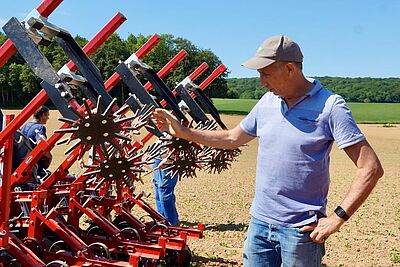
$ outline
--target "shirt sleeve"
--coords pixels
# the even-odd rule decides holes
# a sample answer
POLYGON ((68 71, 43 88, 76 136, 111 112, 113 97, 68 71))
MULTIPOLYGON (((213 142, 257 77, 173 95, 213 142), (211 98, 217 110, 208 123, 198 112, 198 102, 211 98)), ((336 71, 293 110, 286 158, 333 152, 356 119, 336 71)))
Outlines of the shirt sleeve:
POLYGON ((39 126, 35 129, 36 137, 36 141, 39 141, 41 138, 41 136, 45 138, 46 140, 47 138, 46 134, 46 130, 45 126, 41 125, 39 126))
POLYGON ((330 116, 329 121, 329 127, 335 141, 340 149, 343 149, 359 142, 365 140, 365 137, 357 125, 352 115, 351 111, 348 107, 345 101, 342 97, 338 96, 332 107, 330 116))
POLYGON ((257 102, 257 103, 246 117, 240 122, 240 126, 243 131, 252 136, 257 137, 257 121, 258 111, 260 106, 263 99, 262 99, 257 102))

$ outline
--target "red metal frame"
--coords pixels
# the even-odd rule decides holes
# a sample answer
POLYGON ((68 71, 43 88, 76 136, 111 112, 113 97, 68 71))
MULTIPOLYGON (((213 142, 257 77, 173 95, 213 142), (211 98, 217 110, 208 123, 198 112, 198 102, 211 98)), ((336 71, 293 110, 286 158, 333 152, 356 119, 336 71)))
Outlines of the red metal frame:
MULTIPOLYGON (((13 145, 13 135, 10 135, 6 140, 3 147, 4 151, 1 161, 3 162, 3 175, 1 183, 0 192, 1 193, 0 198, 0 247, 6 247, 8 244, 9 224, 10 206, 10 193, 11 189, 10 184, 11 176, 13 145)), ((13 115, 5 115, 5 124, 6 126, 10 123, 13 118, 13 115)))

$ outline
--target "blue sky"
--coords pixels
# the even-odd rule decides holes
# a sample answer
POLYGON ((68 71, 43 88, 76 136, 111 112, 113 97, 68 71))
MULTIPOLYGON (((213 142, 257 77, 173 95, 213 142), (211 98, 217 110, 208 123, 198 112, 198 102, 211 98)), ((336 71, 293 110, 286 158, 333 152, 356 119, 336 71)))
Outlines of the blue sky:
MULTIPOLYGON (((230 70, 229 77, 254 77, 258 74, 239 65, 253 55, 263 40, 272 35, 283 33, 298 42, 304 53, 304 73, 309 76, 374 77, 400 77, 400 0, 294 0, 279 1, 255 0, 238 1, 206 0, 199 1, 181 0, 148 0, 144 1, 112 0, 65 0, 49 18, 50 21, 69 31, 74 35, 80 35, 89 39, 118 12, 123 13, 128 19, 116 32, 125 39, 129 33, 147 35, 168 33, 188 39, 199 47, 212 50, 230 70)), ((34 8, 40 4, 42 0, 11 0, 1 4, 0 25, 13 16, 22 19, 34 8)))

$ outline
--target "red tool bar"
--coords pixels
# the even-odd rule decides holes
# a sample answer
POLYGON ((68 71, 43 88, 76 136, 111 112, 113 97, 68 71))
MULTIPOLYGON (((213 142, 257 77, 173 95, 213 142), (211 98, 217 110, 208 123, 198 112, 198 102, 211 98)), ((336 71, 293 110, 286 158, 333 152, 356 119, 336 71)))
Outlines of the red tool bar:
POLYGON ((17 259, 19 263, 26 267, 44 267, 47 265, 35 254, 21 241, 15 236, 12 234, 10 234, 10 240, 9 247, 7 247, 7 251, 17 259))
MULTIPOLYGON (((4 142, 5 138, 11 134, 13 134, 17 129, 21 127, 23 123, 27 121, 32 114, 42 105, 48 100, 48 96, 43 88, 22 111, 16 117, 0 134, 0 144, 4 142)), ((118 13, 89 43, 83 48, 84 52, 89 51, 92 53, 95 51, 92 49, 96 49, 113 33, 109 30, 103 30, 106 29, 117 29, 126 19, 118 13), (104 34, 108 35, 103 38, 100 34, 104 34)))
MULTIPOLYGON (((162 80, 172 69, 173 69, 187 56, 187 52, 183 49, 179 51, 178 54, 173 57, 157 74, 162 80)), ((153 85, 149 82, 147 82, 144 86, 144 88, 148 91, 150 91, 153 87, 153 85)))
MULTIPOLYGON (((0 47, 0 66, 1 68, 16 51, 16 48, 10 39, 7 39, 5 43, 0 47)), ((40 15, 47 18, 55 9, 57 7, 58 7, 62 0, 44 0, 39 6, 36 10, 37 10, 40 15)))
POLYGON ((199 86, 202 90, 203 90, 219 76, 225 71, 227 70, 227 68, 224 64, 220 64, 211 74, 211 75, 204 80, 199 86))
POLYGON ((209 67, 207 63, 205 62, 203 62, 200 66, 195 69, 188 77, 191 81, 194 81, 196 79, 209 67))
POLYGON ((47 18, 58 6, 63 0, 44 0, 39 6, 37 9, 40 15, 47 18))
POLYGON ((141 48, 135 52, 136 56, 140 59, 143 59, 153 48, 156 45, 161 41, 161 38, 156 34, 155 34, 148 40, 147 40, 145 44, 141 46, 141 48))
MULTIPOLYGON (((86 55, 90 57, 108 38, 108 37, 118 29, 120 25, 126 21, 126 17, 122 14, 118 12, 97 34, 92 38, 92 41, 86 44, 83 49, 86 55)), ((67 67, 68 67, 70 71, 75 72, 77 69, 76 65, 74 64, 72 60, 71 60, 67 63, 67 67)))
MULTIPOLYGON (((204 90, 209 84, 210 84, 219 76, 227 69, 225 65, 221 64, 199 85, 200 89, 204 90)), ((190 94, 192 98, 195 98, 196 96, 194 92, 191 92, 190 94)))
MULTIPOLYGON (((2 183, 0 187, 0 206, 1 210, 0 215, 0 247, 4 247, 8 246, 9 222, 11 191, 10 181, 11 181, 12 164, 13 142, 14 139, 12 134, 6 140, 4 147, 4 152, 2 160, 3 162, 3 170, 2 183)), ((6 122, 5 120, 6 126, 12 119, 12 115, 6 115, 6 122)))
MULTIPOLYGON (((208 64, 204 62, 197 68, 188 76, 187 77, 192 81, 196 79, 208 68, 208 64)), ((160 103, 161 106, 164 107, 167 105, 166 101, 163 99, 160 103)), ((174 96, 177 96, 178 92, 174 89, 172 92, 174 96)))
MULTIPOLYGON (((161 39, 160 38, 157 34, 155 34, 150 38, 149 38, 143 46, 136 52, 135 53, 138 58, 141 59, 150 52, 150 51, 154 46, 158 44, 161 39)), ((115 72, 104 84, 104 85, 108 92, 110 90, 118 84, 121 80, 121 78, 117 72, 115 72)))

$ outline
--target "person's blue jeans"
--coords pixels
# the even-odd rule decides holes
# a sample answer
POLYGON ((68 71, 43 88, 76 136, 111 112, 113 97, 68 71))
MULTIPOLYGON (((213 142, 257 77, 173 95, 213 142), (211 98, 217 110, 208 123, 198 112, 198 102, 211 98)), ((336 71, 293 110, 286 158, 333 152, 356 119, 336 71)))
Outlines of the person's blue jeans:
POLYGON ((172 178, 166 174, 170 171, 163 171, 162 169, 158 169, 154 171, 153 181, 155 189, 155 194, 157 210, 160 214, 164 216, 171 225, 177 225, 179 221, 178 220, 178 214, 175 202, 176 200, 174 192, 174 189, 177 183, 178 175, 172 178))
POLYGON ((278 267, 282 265, 284 267, 320 267, 322 259, 325 253, 325 248, 324 244, 318 244, 312 241, 310 237, 310 232, 300 232, 298 228, 283 227, 278 225, 269 224, 252 217, 249 226, 244 244, 244 252, 243 257, 244 267, 278 267))

